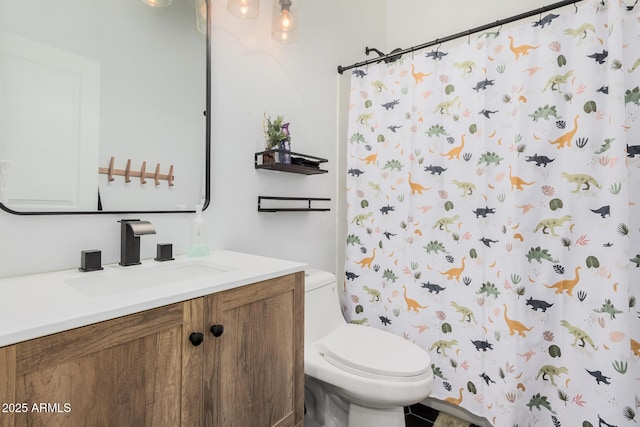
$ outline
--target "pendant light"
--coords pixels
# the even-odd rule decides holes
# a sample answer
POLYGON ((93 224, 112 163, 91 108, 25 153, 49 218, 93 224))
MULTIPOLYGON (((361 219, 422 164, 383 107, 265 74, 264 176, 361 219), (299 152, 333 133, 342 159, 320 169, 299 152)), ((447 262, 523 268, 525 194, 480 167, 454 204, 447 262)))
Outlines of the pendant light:
POLYGON ((259 0, 227 0, 227 8, 232 14, 241 18, 248 19, 256 18, 259 13, 259 0))
POLYGON ((272 38, 277 41, 283 43, 291 43, 297 41, 298 37, 298 21, 297 0, 275 0, 272 21, 272 38))
POLYGON ((172 4, 172 0, 140 0, 144 3, 150 6, 155 7, 166 7, 172 4))

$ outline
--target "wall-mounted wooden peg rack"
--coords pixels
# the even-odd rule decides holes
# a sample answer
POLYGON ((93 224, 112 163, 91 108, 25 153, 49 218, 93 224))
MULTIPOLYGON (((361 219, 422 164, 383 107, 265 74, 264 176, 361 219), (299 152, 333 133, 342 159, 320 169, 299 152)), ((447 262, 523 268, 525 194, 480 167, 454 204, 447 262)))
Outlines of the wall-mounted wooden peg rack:
POLYGON ((131 183, 131 177, 139 178, 141 184, 146 184, 148 178, 153 179, 156 186, 159 185, 161 180, 166 180, 170 188, 174 185, 174 166, 170 165, 169 170, 167 174, 160 174, 160 163, 157 164, 154 172, 146 172, 146 161, 143 161, 140 170, 131 170, 131 159, 128 158, 125 169, 116 169, 114 166, 115 162, 115 158, 111 156, 109 165, 107 168, 101 167, 99 169, 99 174, 103 174, 108 175, 108 181, 114 181, 113 175, 124 176, 125 178, 125 183, 131 183))

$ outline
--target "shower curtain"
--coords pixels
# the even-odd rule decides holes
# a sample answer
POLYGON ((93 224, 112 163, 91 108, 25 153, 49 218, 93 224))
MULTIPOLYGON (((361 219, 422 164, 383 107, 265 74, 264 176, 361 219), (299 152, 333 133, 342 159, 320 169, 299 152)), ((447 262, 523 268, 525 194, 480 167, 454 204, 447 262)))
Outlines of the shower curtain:
POLYGON ((420 345, 429 353, 435 378, 432 396, 458 405, 500 426, 634 426, 640 423, 640 309, 636 304, 640 291, 640 122, 640 14, 617 1, 587 0, 517 24, 461 39, 457 44, 409 54, 395 62, 384 62, 353 70, 347 148, 347 231, 343 307, 347 320, 390 331, 420 345))

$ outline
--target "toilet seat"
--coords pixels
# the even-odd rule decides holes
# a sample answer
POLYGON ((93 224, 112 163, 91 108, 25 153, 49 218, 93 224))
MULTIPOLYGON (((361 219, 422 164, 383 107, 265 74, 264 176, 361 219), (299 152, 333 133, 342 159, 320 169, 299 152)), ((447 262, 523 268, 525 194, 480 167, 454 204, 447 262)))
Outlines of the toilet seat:
POLYGON ((411 380, 430 372, 430 359, 428 355, 423 349, 401 337, 385 331, 371 327, 352 324, 343 324, 325 337, 319 344, 319 351, 328 362, 346 371, 360 376, 372 378, 391 377, 396 380, 411 380))

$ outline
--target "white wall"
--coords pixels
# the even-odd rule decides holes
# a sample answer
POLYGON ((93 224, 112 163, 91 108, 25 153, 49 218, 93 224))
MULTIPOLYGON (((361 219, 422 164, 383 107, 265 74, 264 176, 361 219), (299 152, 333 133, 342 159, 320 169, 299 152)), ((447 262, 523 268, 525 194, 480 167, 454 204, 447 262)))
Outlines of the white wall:
POLYGON ((336 176, 343 171, 337 166, 338 82, 337 66, 361 55, 364 40, 377 40, 383 44, 385 0, 337 0, 315 1, 301 0, 300 5, 300 39, 296 44, 282 45, 270 39, 272 1, 261 1, 261 14, 257 20, 242 20, 227 13, 225 1, 215 1, 213 85, 213 142, 212 204, 206 217, 219 231, 214 235, 215 245, 246 252, 271 255, 304 262, 329 271, 336 271, 336 248, 342 245, 336 238, 336 176), (262 119, 264 113, 273 117, 281 113, 290 123, 293 151, 326 158, 330 161, 322 167, 329 169, 329 174, 308 176, 269 171, 256 171, 253 166, 253 153, 263 149, 262 119), (331 197, 331 212, 289 213, 257 213, 257 195, 307 197, 331 197))
MULTIPOLYGON (((228 13, 225 0, 214 0, 212 119, 212 201, 205 214, 209 229, 211 246, 306 262, 314 266, 332 271, 336 269, 336 248, 343 245, 336 240, 336 195, 337 157, 338 113, 338 77, 336 66, 362 57, 365 43, 384 44, 385 0, 345 0, 301 1, 300 41, 291 45, 282 45, 270 39, 271 1, 261 0, 261 13, 258 19, 244 21, 228 13), (329 174, 310 176, 254 170, 253 153, 263 148, 262 112, 273 115, 284 114, 291 123, 292 149, 302 153, 328 158, 329 174), (257 195, 316 197, 332 197, 331 212, 293 213, 257 213, 257 195)), ((145 218, 155 225, 158 234, 141 237, 141 258, 154 258, 156 243, 173 243, 176 255, 186 252, 192 214, 136 215, 15 216, 0 210, 0 277, 76 268, 80 265, 80 251, 86 249, 102 249, 103 264, 119 261, 119 218, 145 218)))
POLYGON ((387 25, 388 31, 386 37, 387 44, 389 49, 400 47, 407 48, 441 38, 500 20, 554 3, 554 1, 532 0, 486 0, 482 1, 472 0, 440 1, 436 0, 387 0, 387 25))

